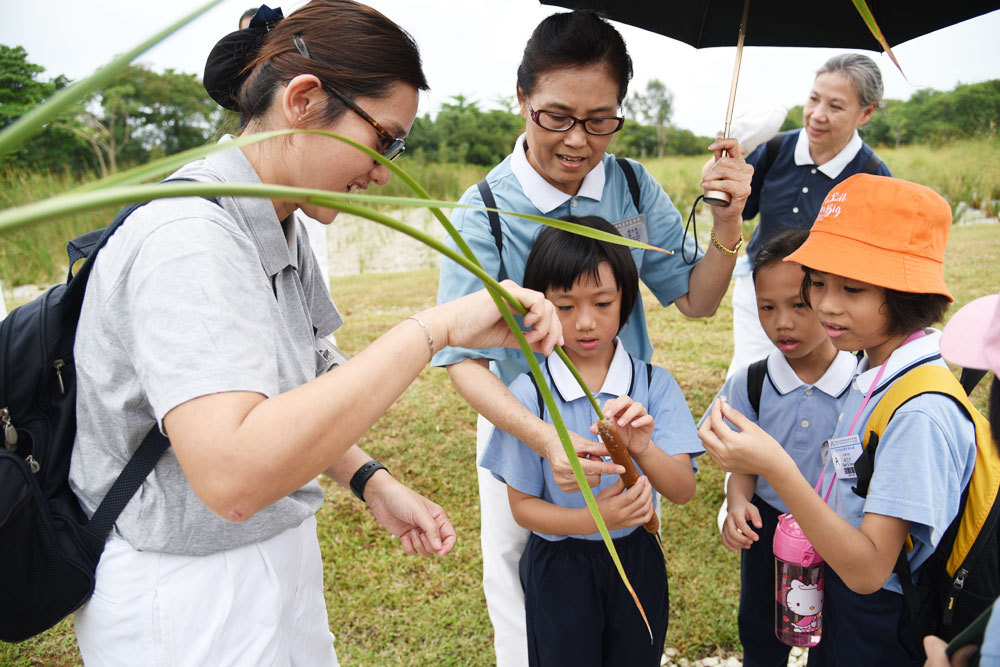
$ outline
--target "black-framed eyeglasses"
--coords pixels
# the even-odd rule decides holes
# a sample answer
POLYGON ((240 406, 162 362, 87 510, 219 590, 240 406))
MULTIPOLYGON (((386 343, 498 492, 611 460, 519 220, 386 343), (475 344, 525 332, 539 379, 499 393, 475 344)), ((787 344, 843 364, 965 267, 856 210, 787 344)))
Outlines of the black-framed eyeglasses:
POLYGON ((588 134, 600 136, 613 134, 617 132, 623 127, 624 117, 614 116, 601 116, 585 118, 577 118, 566 113, 544 110, 534 110, 528 100, 529 113, 532 121, 544 129, 557 132, 566 132, 570 130, 578 123, 582 124, 583 128, 588 134))
MULTIPOLYGON (((382 148, 382 156, 388 160, 393 161, 405 151, 405 140, 401 138, 395 138, 388 132, 370 115, 355 102, 346 95, 329 84, 321 82, 324 88, 333 94, 350 109, 372 126, 378 135, 380 144, 382 148)), ((299 53, 306 58, 312 58, 300 34, 293 35, 293 41, 299 53)))

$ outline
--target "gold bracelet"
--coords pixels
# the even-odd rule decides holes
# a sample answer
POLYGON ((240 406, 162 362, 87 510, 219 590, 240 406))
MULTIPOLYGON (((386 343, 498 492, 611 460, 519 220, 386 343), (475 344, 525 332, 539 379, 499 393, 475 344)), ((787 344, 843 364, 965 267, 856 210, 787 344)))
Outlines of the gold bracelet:
POLYGON ((744 240, 741 234, 735 246, 731 249, 725 247, 718 241, 713 228, 711 231, 711 240, 714 246, 721 252, 729 256, 736 255, 743 244, 744 240))
POLYGON ((420 319, 415 316, 410 316, 405 319, 415 320, 423 330, 426 336, 430 352, 431 357, 432 359, 435 353, 434 348, 434 339, 431 333, 428 328, 420 319))

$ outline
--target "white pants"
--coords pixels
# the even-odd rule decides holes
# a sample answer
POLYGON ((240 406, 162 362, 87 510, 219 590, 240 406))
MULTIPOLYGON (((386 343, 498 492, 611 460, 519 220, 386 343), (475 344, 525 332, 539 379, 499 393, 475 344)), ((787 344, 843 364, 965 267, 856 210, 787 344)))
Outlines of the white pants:
POLYGON ((765 357, 776 348, 767 336, 760 323, 753 280, 751 275, 736 276, 732 298, 734 354, 727 373, 727 379, 737 370, 765 357))
POLYGON ((323 572, 314 516, 266 541, 200 557, 136 551, 121 537, 110 537, 98 565, 95 594, 74 616, 74 626, 82 658, 89 667, 106 665, 128 667, 139 665, 151 667, 226 666, 336 667, 338 663, 328 622, 324 595, 323 572))
POLYGON ((495 478, 489 470, 478 466, 478 461, 495 426, 480 414, 477 420, 477 439, 476 456, 481 512, 481 541, 483 564, 483 585, 488 611, 494 630, 494 645, 497 667, 522 667, 528 665, 524 596, 519 577, 519 560, 531 532, 517 525, 511 513, 506 485, 495 478))

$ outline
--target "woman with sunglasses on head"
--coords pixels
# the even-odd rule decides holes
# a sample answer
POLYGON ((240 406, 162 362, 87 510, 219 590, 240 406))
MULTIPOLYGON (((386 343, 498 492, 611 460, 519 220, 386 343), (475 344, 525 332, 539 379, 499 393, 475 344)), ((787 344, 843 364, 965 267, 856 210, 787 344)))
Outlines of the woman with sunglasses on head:
MULTIPOLYGON (((324 499, 317 477, 322 472, 353 491, 410 554, 449 554, 456 541, 455 533, 443 509, 400 483, 354 444, 444 345, 510 345, 514 340, 485 291, 403 320, 348 361, 332 369, 322 339, 342 323, 294 213, 298 209, 329 225, 336 212, 304 202, 221 196, 214 200, 187 198, 154 201, 136 210, 96 258, 75 340, 78 430, 69 480, 89 516, 129 458, 153 428, 167 434, 171 445, 117 520, 97 568, 95 593, 73 619, 81 654, 87 665, 337 665, 327 616, 315 514, 324 499)), ((418 91, 426 88, 418 51, 409 35, 377 11, 348 0, 315 0, 287 17, 262 6, 249 28, 222 39, 209 58, 204 80, 213 99, 242 114, 244 133, 297 128, 329 130, 390 157, 397 155, 416 114, 418 91)), ((295 134, 217 153, 184 166, 171 177, 222 183, 266 183, 347 192, 388 181, 389 170, 361 151, 326 135, 295 134)), ((553 306, 539 294, 509 285, 527 307, 528 340, 545 353, 562 337, 553 306)))
MULTIPOLYGON (((703 188, 728 192, 733 199, 729 208, 712 208, 714 242, 692 266, 682 259, 683 226, 681 217, 663 189, 637 161, 618 162, 605 151, 614 133, 622 127, 621 108, 633 70, 622 36, 607 22, 589 11, 552 14, 538 25, 527 44, 517 76, 517 97, 526 126, 511 155, 489 173, 483 186, 471 186, 460 201, 481 207, 491 194, 498 209, 552 217, 596 215, 617 223, 620 233, 675 252, 673 256, 633 249, 639 275, 664 306, 674 302, 687 317, 711 317, 726 292, 741 239, 741 212, 748 193, 752 170, 743 162, 736 140, 719 140, 709 147, 719 158, 703 178, 703 188), (634 175, 638 207, 634 202, 626 168, 634 175)), ((493 425, 515 436, 551 462, 559 487, 571 492, 578 487, 554 428, 521 405, 505 386, 529 368, 518 351, 451 347, 435 356, 434 365, 447 366, 455 388, 480 414, 476 451, 481 452, 493 425)), ((529 532, 517 526, 511 515, 505 486, 481 468, 479 472, 485 595, 494 629, 497 663, 502 666, 527 664, 523 597, 516 568, 529 532)), ((541 225, 515 216, 499 214, 494 228, 486 211, 456 208, 452 221, 490 274, 521 281, 526 259, 541 225)), ((444 304, 478 288, 478 280, 455 263, 443 260, 437 301, 444 304)), ((619 334, 629 354, 648 362, 653 354, 640 302, 619 334)), ((591 486, 597 483, 600 474, 620 474, 620 466, 583 456, 606 453, 588 434, 572 437, 591 486)), ((688 238, 684 254, 690 259, 696 255, 693 240, 688 238)), ((586 339, 586 330, 567 334, 586 339)))

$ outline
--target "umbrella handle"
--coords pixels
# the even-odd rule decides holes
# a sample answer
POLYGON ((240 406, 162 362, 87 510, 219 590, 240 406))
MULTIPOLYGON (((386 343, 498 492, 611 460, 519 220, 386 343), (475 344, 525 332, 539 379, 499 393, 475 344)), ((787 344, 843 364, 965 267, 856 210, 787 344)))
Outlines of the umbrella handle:
MULTIPOLYGON (((742 53, 746 31, 747 19, 750 0, 745 0, 738 37, 737 50, 727 109, 723 138, 729 138, 741 62, 742 53)), ((731 196, 726 192, 714 190, 705 190, 704 195, 704 202, 714 206, 726 207, 731 204, 731 196)))

